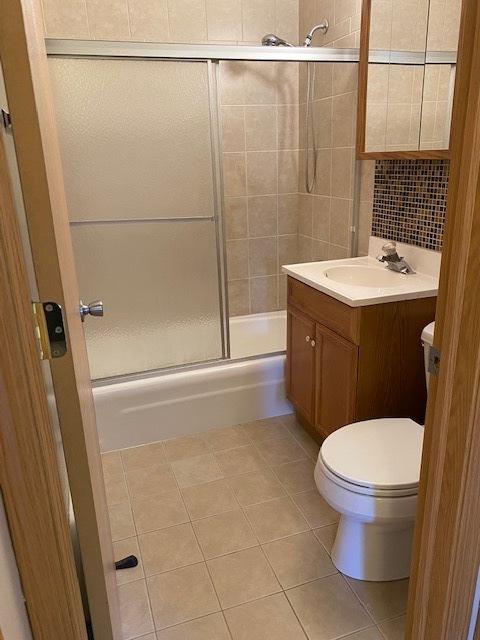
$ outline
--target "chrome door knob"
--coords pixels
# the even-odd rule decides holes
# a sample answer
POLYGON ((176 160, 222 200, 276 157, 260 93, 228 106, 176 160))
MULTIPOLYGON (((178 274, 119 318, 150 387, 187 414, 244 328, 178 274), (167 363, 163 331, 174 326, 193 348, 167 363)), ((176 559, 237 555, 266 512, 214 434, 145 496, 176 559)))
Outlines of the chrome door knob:
POLYGON ((84 322, 86 316, 89 315, 99 317, 104 317, 104 306, 102 300, 97 300, 92 302, 88 304, 84 304, 80 299, 80 313, 82 322, 84 322))

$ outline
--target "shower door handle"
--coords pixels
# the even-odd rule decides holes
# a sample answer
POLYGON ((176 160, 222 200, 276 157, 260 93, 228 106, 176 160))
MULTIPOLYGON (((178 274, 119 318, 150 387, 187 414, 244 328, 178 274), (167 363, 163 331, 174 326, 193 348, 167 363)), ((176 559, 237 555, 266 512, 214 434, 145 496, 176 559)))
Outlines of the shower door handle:
POLYGON ((80 314, 82 322, 84 322, 86 316, 89 315, 99 317, 104 317, 104 306, 102 300, 97 300, 92 302, 88 304, 84 304, 82 300, 80 300, 80 314))

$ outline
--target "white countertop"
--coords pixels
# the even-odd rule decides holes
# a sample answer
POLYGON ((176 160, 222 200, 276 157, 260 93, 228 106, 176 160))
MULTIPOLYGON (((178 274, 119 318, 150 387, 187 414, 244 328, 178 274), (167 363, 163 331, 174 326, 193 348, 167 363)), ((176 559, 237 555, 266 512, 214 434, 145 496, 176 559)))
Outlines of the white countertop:
MULTIPOLYGON (((385 265, 371 256, 288 265, 282 266, 282 271, 292 277, 352 307, 372 305, 382 303, 436 296, 438 292, 438 276, 424 273, 404 274, 398 273, 388 270, 388 275, 379 274, 379 278, 386 280, 385 286, 366 286, 351 282, 339 282, 331 278, 335 274, 348 274, 349 270, 334 270, 330 272, 330 278, 327 272, 333 268, 352 266, 352 282, 356 279, 355 273, 362 275, 366 273, 377 274, 358 267, 383 271, 387 270, 385 265)), ((406 258, 412 268, 416 269, 416 265, 412 263, 406 258)))

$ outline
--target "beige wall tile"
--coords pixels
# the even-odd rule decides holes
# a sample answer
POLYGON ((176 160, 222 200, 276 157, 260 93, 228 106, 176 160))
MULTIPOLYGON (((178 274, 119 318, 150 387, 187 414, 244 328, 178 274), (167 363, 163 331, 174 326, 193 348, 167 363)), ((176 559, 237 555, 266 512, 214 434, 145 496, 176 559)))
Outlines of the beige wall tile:
POLYGON ((298 194, 286 194, 278 196, 278 232, 280 235, 287 234, 296 234, 298 229, 298 194))
POLYGON ((245 100, 244 79, 244 75, 245 67, 244 63, 236 61, 220 61, 220 68, 219 91, 220 104, 225 105, 243 105, 245 100))
POLYGON ((332 144, 332 98, 325 98, 314 102, 315 131, 316 137, 317 148, 330 148, 332 144))
POLYGON ((247 151, 269 151, 276 150, 277 146, 276 133, 276 107, 272 106, 247 106, 245 109, 245 134, 247 151))
POLYGON ((244 279, 240 280, 228 281, 229 312, 230 316, 247 315, 250 313, 250 304, 249 281, 248 279, 244 279))
POLYGON ((275 0, 242 0, 242 13, 243 41, 248 42, 260 43, 263 35, 274 32, 276 24, 275 21, 275 0))
POLYGON ((242 24, 241 19, 242 13, 241 4, 241 0, 206 0, 207 24, 207 36, 210 41, 240 41, 242 38, 242 24))
MULTIPOLYGON (((278 68, 276 63, 260 62, 247 62, 242 64, 244 65, 244 80, 245 104, 251 105, 272 104, 276 104, 277 98, 277 79, 278 75, 277 70, 278 68)), ((256 0, 249 0, 247 1, 256 3, 256 0)), ((262 36, 270 31, 262 32, 262 36)), ((267 2, 274 2, 274 0, 267 0, 267 2)))
POLYGON ((299 109, 298 105, 279 105, 277 112, 277 131, 278 149, 299 149, 299 109))
POLYGON ((282 37, 293 44, 297 44, 299 37, 298 33, 299 21, 299 0, 276 0, 276 25, 275 32, 283 35, 282 37))
POLYGON ((321 261, 325 260, 330 259, 329 250, 330 252, 330 244, 319 240, 313 239, 312 242, 312 254, 311 259, 314 261, 321 261))
POLYGON ((278 280, 277 276, 269 276, 265 277, 255 277, 250 280, 250 289, 251 313, 260 313, 277 310, 278 306, 278 280))
POLYGON ((227 264, 227 275, 229 280, 236 280, 250 277, 249 276, 248 251, 248 240, 230 240, 226 242, 227 264))
POLYGON ((358 249, 359 255, 368 255, 369 243, 369 239, 371 235, 373 208, 373 201, 360 201, 359 218, 358 241, 358 249))
POLYGON ((248 196, 248 232, 250 237, 256 237, 275 236, 277 233, 277 195, 267 196, 248 196))
POLYGON ((170 38, 172 42, 201 42, 207 39, 206 7, 205 0, 173 0, 169 0, 168 2, 170 33, 170 38))
POLYGON ((298 190, 299 152, 294 150, 282 150, 278 152, 278 193, 293 193, 298 190))
POLYGON ((245 110, 243 106, 223 106, 221 109, 221 116, 222 128, 221 132, 222 148, 224 152, 236 152, 245 151, 245 110))
POLYGON ((127 0, 86 0, 88 19, 91 37, 94 39, 117 40, 125 40, 130 38, 130 33, 127 0))
POLYGON ((298 258, 300 262, 307 262, 312 261, 312 238, 307 236, 299 235, 298 244, 299 242, 299 254, 298 258))
POLYGON ((295 264, 298 259, 298 234, 290 235, 278 236, 278 272, 281 273, 281 266, 289 264, 295 264))
POLYGON ((343 198, 351 198, 353 185, 352 175, 353 171, 353 149, 347 148, 332 149, 332 183, 331 192, 332 196, 343 198))
POLYGON ((249 241, 249 272, 251 277, 270 275, 277 273, 277 244, 276 237, 266 237, 264 238, 251 238, 249 241))
POLYGON ((348 199, 332 198, 331 203, 330 237, 330 243, 341 246, 348 247, 349 243, 352 207, 352 201, 348 199))
POLYGON ((332 153, 335 154, 337 150, 325 149, 319 149, 317 157, 317 168, 315 193, 318 195, 324 195, 328 196, 333 194, 333 183, 336 183, 338 179, 334 172, 338 168, 333 166, 333 158, 332 153))
POLYGON ((225 200, 225 214, 224 218, 225 224, 225 236, 227 240, 243 238, 247 237, 247 197, 227 197, 225 200))
POLYGON ((247 191, 248 195, 264 195, 277 193, 277 152, 247 152, 247 191))
POLYGON ((50 38, 74 38, 87 39, 90 37, 85 0, 42 0, 45 25, 46 36, 50 38))
POLYGON ((331 208, 331 198, 327 196, 315 196, 313 200, 313 236, 314 238, 323 242, 328 242, 330 238, 331 208))
POLYGON ((224 193, 225 197, 241 196, 246 195, 246 158, 244 153, 224 153, 223 156, 224 193))
POLYGON ((355 93, 347 93, 333 97, 332 114, 332 137, 333 147, 345 147, 354 146, 356 130, 355 126, 356 118, 356 112, 357 102, 355 93))
POLYGON ((139 41, 143 40, 150 41, 168 42, 170 38, 169 29, 167 0, 128 0, 130 26, 132 39, 139 41))

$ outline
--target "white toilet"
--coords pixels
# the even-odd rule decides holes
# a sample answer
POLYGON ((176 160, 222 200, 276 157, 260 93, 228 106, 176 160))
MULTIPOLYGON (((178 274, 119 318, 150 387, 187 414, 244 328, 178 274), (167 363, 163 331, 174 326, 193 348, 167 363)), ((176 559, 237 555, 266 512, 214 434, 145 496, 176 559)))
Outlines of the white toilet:
MULTIPOLYGON (((424 427, 407 418, 383 418, 350 424, 335 431, 323 442, 315 469, 315 481, 319 491, 324 498, 341 516, 332 552, 332 560, 339 571, 356 579, 371 581, 388 581, 409 577, 410 571, 411 551, 418 490, 424 427)), ((428 352, 433 342, 434 322, 423 330, 422 339, 424 347, 427 379, 428 352)))

